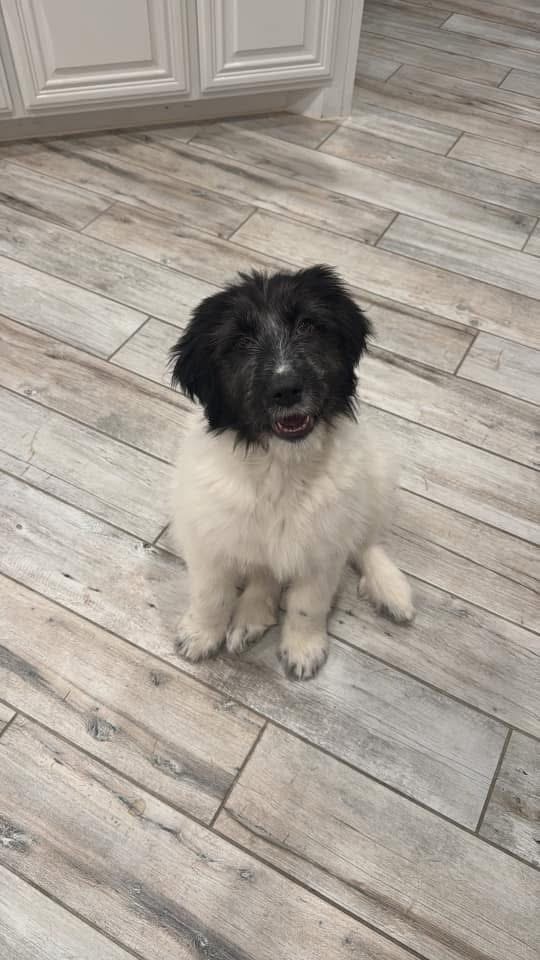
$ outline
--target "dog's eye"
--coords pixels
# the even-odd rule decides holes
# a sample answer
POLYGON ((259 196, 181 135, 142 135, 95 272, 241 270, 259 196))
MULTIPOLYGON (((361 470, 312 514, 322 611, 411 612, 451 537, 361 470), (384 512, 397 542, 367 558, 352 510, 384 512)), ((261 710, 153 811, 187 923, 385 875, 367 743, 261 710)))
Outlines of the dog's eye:
POLYGON ((295 324, 295 328, 296 332, 303 333, 309 333, 313 328, 313 321, 308 317, 299 317, 295 324))

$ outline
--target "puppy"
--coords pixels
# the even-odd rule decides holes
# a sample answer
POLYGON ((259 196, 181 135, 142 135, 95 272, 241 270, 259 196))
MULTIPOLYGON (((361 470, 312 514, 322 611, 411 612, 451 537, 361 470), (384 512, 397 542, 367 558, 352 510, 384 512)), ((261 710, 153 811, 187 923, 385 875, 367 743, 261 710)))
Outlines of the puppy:
POLYGON ((172 534, 189 568, 191 605, 180 626, 179 652, 193 662, 215 654, 225 642, 230 653, 240 653, 277 621, 281 589, 288 586, 286 609, 279 654, 288 675, 296 680, 314 677, 328 655, 327 617, 347 561, 353 561, 362 571, 361 587, 375 606, 399 621, 411 621, 413 609, 409 584, 381 546, 394 486, 393 473, 380 445, 356 415, 356 368, 370 331, 368 322, 331 268, 318 265, 295 273, 241 275, 239 282, 204 300, 195 310, 187 328, 171 351, 174 383, 203 408, 183 440, 177 467, 172 520, 172 534), (244 585, 239 599, 237 589, 241 581, 244 585))

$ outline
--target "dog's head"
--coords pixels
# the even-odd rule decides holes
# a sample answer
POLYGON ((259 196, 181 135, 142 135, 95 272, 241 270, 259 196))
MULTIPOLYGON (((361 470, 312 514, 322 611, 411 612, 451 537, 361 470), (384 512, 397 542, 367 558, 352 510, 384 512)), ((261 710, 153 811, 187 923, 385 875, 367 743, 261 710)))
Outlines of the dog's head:
POLYGON ((231 430, 246 444, 265 443, 271 435, 287 441, 301 441, 321 422, 329 423, 340 415, 353 415, 356 384, 355 367, 366 345, 369 328, 368 320, 349 295, 333 270, 325 266, 316 266, 294 273, 241 275, 239 282, 206 299, 196 308, 185 331, 171 351, 173 385, 179 385, 189 397, 198 399, 204 408, 210 429, 217 431, 231 430))

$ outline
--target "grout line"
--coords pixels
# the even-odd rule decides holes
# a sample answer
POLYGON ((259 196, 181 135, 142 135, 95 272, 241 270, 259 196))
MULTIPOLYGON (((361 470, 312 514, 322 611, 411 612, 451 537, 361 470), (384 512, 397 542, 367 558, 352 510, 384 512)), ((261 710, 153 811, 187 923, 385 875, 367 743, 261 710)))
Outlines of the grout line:
MULTIPOLYGON (((9 719, 0 732, 0 738, 5 734, 8 729, 17 717, 18 713, 15 711, 12 717, 9 719)), ((10 709, 14 709, 11 706, 10 709)))
POLYGON ((245 758, 239 766, 237 772, 232 781, 229 787, 226 791, 218 807, 209 823, 209 827, 213 828, 220 814, 224 810, 229 798, 257 748, 261 741, 263 735, 269 723, 267 718, 258 731, 252 744, 246 754, 245 758))
POLYGON ((451 155, 453 150, 465 134, 465 131, 461 131, 452 145, 447 150, 444 155, 446 158, 453 159, 457 159, 451 155))
POLYGON ((110 362, 117 354, 121 350, 132 340, 135 335, 139 333, 148 322, 151 318, 151 315, 147 315, 136 329, 134 329, 122 343, 118 345, 106 359, 107 362, 110 362))
MULTIPOLYGON (((151 541, 151 546, 156 547, 159 549, 163 549, 158 542, 161 538, 166 532, 169 528, 170 524, 169 520, 164 526, 158 533, 154 538, 152 542, 151 541)), ((175 556, 177 555, 173 554, 175 556)))
POLYGON ((476 835, 479 835, 498 778, 506 755, 513 731, 511 726, 508 731, 497 763, 493 775, 477 824, 475 831, 476 835))
POLYGON ((373 245, 375 247, 377 247, 381 241, 385 236, 394 224, 397 219, 400 215, 399 211, 393 213, 390 220, 381 233, 373 245))
POLYGON ((540 221, 539 218, 536 218, 535 223, 530 231, 526 240, 521 248, 521 252, 525 253, 527 256, 531 256, 526 252, 526 247, 530 241, 532 236, 536 230, 540 221))
MULTIPOLYGON (((394 78, 399 71, 404 65, 403 63, 399 63, 399 65, 386 77, 384 81, 381 82, 386 83, 391 79, 394 78)), ((385 58, 380 58, 383 59, 385 58)))
POLYGON ((507 72, 496 86, 501 89, 503 83, 505 82, 514 68, 510 67, 509 67, 507 72))
POLYGON ((311 149, 315 153, 336 133, 340 130, 344 123, 346 118, 343 118, 340 123, 336 124, 333 129, 322 138, 318 144, 314 147, 310 147, 303 145, 299 144, 295 144, 295 141, 284 141, 288 144, 304 146, 305 149, 311 149))
MULTIPOLYGON (((472 337, 470 342, 467 346, 452 375, 453 377, 457 376, 459 371, 470 352, 477 340, 479 335, 478 330, 472 337)), ((471 382, 476 384, 476 381, 468 381, 471 382)), ((496 391, 497 393, 501 393, 501 391, 496 391)))
POLYGON ((253 205, 246 217, 242 219, 240 223, 236 225, 232 231, 227 237, 223 238, 226 242, 230 242, 236 233, 242 229, 242 228, 250 219, 255 213, 259 212, 258 206, 253 205))
POLYGON ((436 29, 440 30, 445 28, 446 25, 449 21, 454 15, 454 11, 453 11, 449 13, 449 14, 436 29))
MULTIPOLYGON (((68 914, 74 917, 85 926, 92 929, 106 941, 114 944, 128 955, 133 957, 137 960, 148 960, 148 954, 144 955, 130 947, 110 933, 106 932, 104 928, 99 926, 92 920, 65 903, 47 889, 41 886, 30 877, 21 872, 12 865, 2 861, 2 868, 9 872, 38 893, 55 904, 68 914)), ((49 939, 48 943, 53 944, 49 939)))
MULTIPOLYGON (((102 210, 100 211, 87 222, 80 227, 74 232, 82 233, 98 219, 109 212, 112 206, 114 206, 115 200, 111 199, 107 206, 102 210)), ((73 182, 67 181, 61 181, 71 186, 73 182)), ((103 197, 103 199, 108 199, 110 198, 103 197)))

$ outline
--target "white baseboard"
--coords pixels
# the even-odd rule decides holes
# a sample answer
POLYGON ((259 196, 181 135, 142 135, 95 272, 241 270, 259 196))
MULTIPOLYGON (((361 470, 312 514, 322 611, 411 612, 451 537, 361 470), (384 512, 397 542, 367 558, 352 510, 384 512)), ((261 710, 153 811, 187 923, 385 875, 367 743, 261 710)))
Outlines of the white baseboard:
POLYGON ((288 109, 290 93, 283 91, 242 96, 220 97, 211 99, 171 102, 158 105, 126 107, 103 110, 84 111, 48 116, 0 119, 0 141, 72 134, 129 127, 184 123, 196 123, 200 121, 251 114, 275 112, 288 109))

